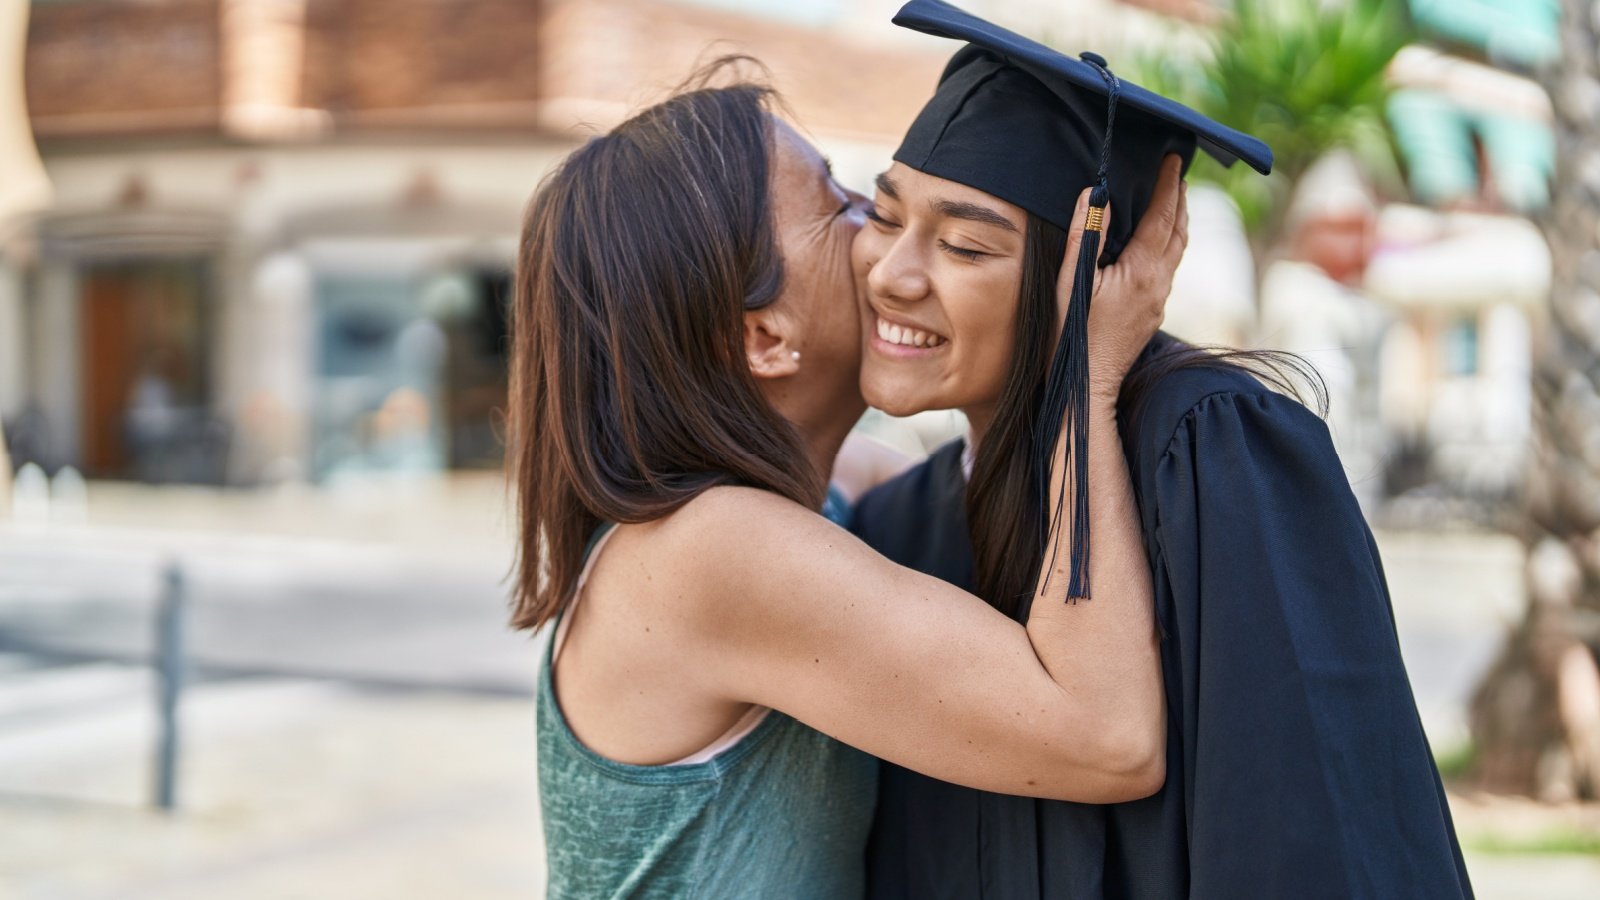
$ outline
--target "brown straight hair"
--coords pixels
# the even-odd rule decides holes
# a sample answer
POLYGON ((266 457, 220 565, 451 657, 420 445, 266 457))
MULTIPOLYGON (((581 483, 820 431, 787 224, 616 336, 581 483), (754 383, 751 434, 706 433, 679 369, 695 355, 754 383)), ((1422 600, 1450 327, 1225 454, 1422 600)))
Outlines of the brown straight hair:
POLYGON ((773 303, 782 292, 783 270, 772 217, 770 174, 773 142, 770 89, 739 74, 730 86, 710 87, 716 78, 753 61, 726 57, 701 70, 677 95, 642 112, 572 153, 540 187, 526 210, 514 291, 508 474, 515 479, 519 540, 511 625, 524 630, 551 621, 569 602, 589 540, 601 523, 639 523, 667 516, 713 485, 746 485, 772 491, 815 510, 826 491, 795 428, 768 404, 748 366, 743 336, 743 312, 773 303))
MULTIPOLYGON (((967 515, 973 550, 975 593, 1015 619, 1026 616, 1044 549, 1045 488, 1034 466, 1033 424, 1040 414, 1048 365, 1056 334, 1056 285, 1065 254, 1068 234, 1058 226, 1029 213, 1027 221, 1011 368, 1004 382, 991 425, 977 451, 966 494, 967 515)), ((1326 391, 1312 366, 1299 357, 1282 351, 1202 348, 1166 337, 1164 347, 1156 346, 1142 355, 1124 380, 1118 402, 1120 412, 1134 415, 1164 376, 1188 367, 1213 366, 1245 371, 1274 389, 1305 401, 1308 394, 1321 414, 1326 414, 1326 391)), ((1102 256, 1101 265, 1113 261, 1102 256)))

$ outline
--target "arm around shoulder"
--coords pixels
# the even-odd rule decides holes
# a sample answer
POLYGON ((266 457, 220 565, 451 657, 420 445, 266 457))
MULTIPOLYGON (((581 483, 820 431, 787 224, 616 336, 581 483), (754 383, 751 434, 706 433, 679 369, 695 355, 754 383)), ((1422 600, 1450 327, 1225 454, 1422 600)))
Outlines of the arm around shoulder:
POLYGON ((675 600, 703 652, 696 660, 704 678, 731 699, 773 707, 862 750, 940 779, 990 791, 1086 802, 1119 802, 1153 793, 1164 776, 1164 730, 1156 734, 1127 712, 1133 699, 1115 694, 1087 697, 1054 682, 1024 628, 973 596, 938 580, 895 565, 818 515, 771 493, 745 488, 719 488, 708 492, 665 521, 659 531, 663 558, 672 560, 675 600))

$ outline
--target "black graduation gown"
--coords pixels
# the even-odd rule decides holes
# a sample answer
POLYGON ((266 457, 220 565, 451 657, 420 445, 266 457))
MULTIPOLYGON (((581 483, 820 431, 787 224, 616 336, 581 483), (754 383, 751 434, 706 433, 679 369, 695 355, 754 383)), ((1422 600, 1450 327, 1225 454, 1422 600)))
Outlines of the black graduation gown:
MULTIPOLYGON (((1320 418, 1237 371, 1211 367, 1178 370, 1154 388, 1136 421, 1122 421, 1123 434, 1153 572, 1169 718, 1166 783, 1154 797, 1117 805, 1087 805, 992 794, 952 785, 883 763, 878 810, 868 851, 869 895, 878 898, 1447 898, 1472 896, 1442 788, 1404 670, 1379 555, 1320 418)), ((900 477, 866 494, 855 509, 852 530, 884 556, 971 590, 972 568, 959 440, 900 477)))

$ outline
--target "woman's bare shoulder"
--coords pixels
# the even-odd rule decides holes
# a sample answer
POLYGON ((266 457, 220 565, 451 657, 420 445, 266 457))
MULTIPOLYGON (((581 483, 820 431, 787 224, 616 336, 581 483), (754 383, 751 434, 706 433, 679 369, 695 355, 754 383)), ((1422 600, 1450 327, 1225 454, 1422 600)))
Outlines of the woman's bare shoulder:
POLYGON ((651 556, 701 597, 714 598, 728 585, 750 585, 753 579, 765 580, 813 561, 816 557, 838 547, 841 541, 854 541, 849 534, 816 512, 770 491, 746 487, 722 486, 705 491, 678 510, 650 527, 651 556))
POLYGON ((713 535, 735 537, 752 529, 765 532, 774 524, 784 527, 822 517, 789 499, 767 490, 737 486, 719 486, 705 490, 662 521, 662 533, 670 541, 692 540, 696 536, 713 535))

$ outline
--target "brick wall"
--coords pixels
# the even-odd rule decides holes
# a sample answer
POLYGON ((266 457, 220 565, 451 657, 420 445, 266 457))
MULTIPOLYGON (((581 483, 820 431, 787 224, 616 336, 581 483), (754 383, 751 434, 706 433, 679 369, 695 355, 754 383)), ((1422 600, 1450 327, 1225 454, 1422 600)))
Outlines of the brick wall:
POLYGON ((217 0, 146 0, 134 4, 123 0, 82 0, 70 3, 35 3, 31 9, 24 66, 24 90, 36 134, 42 139, 104 130, 153 132, 215 129, 219 116, 219 8, 217 0))
MULTIPOLYGON (((459 126, 568 129, 580 121, 605 126, 666 93, 701 61, 722 52, 747 52, 767 64, 777 87, 804 126, 822 132, 886 141, 896 140, 932 89, 950 47, 933 52, 881 39, 865 39, 842 27, 824 29, 670 0, 81 0, 34 5, 24 74, 30 114, 39 138, 156 134, 182 129, 218 132, 235 104, 263 104, 327 114, 334 131, 387 126, 445 129, 459 126)), ((234 126, 231 136, 248 140, 257 132, 234 126)))
POLYGON ((697 62, 722 53, 741 52, 755 56, 771 69, 774 84, 807 128, 890 141, 897 140, 931 93, 949 52, 932 52, 857 38, 846 31, 810 29, 788 22, 661 0, 547 0, 543 35, 543 97, 554 104, 546 122, 559 130, 583 120, 601 126, 659 98, 693 70, 697 62))
POLYGON ((538 90, 538 6, 537 0, 307 0, 305 54, 302 101, 306 105, 359 121, 362 113, 470 106, 507 108, 515 119, 517 104, 535 104, 538 90))

